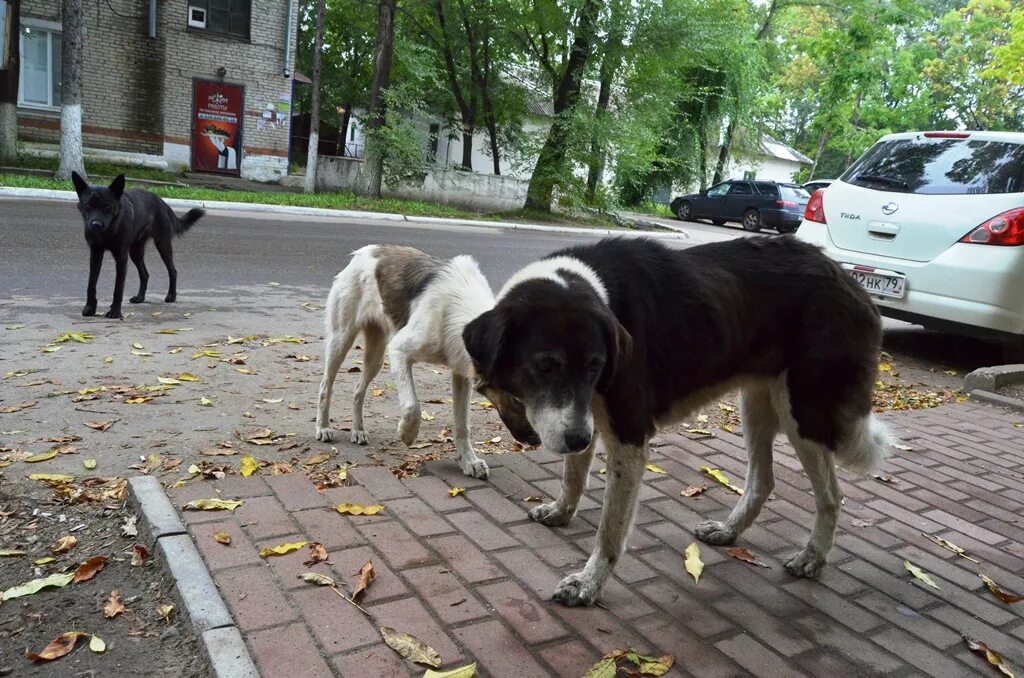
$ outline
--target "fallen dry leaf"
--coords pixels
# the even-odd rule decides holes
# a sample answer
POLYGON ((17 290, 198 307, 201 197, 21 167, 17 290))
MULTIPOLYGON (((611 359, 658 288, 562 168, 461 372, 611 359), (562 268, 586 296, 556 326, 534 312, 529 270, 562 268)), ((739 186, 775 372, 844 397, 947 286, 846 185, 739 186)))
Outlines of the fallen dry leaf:
POLYGON ((216 532, 213 536, 214 540, 218 542, 225 545, 230 545, 232 540, 230 534, 223 532, 216 532))
POLYGON ((90 651, 99 654, 103 654, 106 650, 106 645, 104 641, 98 636, 92 635, 90 639, 89 646, 90 651))
POLYGON ((37 401, 33 400, 2 408, 0 408, 0 413, 13 413, 36 406, 38 403, 37 401))
POLYGON ((313 572, 306 572, 298 576, 304 580, 304 581, 322 586, 336 587, 337 583, 331 578, 321 574, 313 572))
POLYGON ((175 607, 173 604, 165 604, 157 607, 157 611, 160 616, 166 621, 164 622, 170 623, 170 616, 175 607))
POLYGON ((151 555, 149 550, 144 546, 139 544, 133 545, 133 553, 131 561, 131 566, 141 566, 151 555))
POLYGON ((380 627, 380 632, 386 644, 404 657, 414 662, 437 668, 441 665, 441 658, 438 652, 415 637, 388 627, 380 627))
POLYGON ((743 489, 736 486, 732 485, 727 476, 718 469, 714 469, 707 466, 701 466, 700 471, 722 484, 735 493, 739 495, 743 495, 743 489))
POLYGON ((692 497, 697 496, 707 491, 708 487, 707 483, 702 483, 700 486, 690 485, 680 492, 681 496, 692 497))
POLYGON ((30 660, 35 662, 44 661, 50 661, 64 656, 70 653, 80 639, 88 636, 89 634, 78 631, 72 631, 61 634, 39 653, 34 653, 30 651, 26 651, 26 657, 30 660))
POLYGON ((930 575, 926 573, 918 567, 906 560, 904 562, 905 569, 909 572, 916 578, 930 587, 939 590, 940 587, 936 584, 930 575))
POLYGON ((359 581, 352 594, 352 599, 356 600, 360 594, 366 590, 376 577, 376 573, 374 569, 371 561, 367 561, 360 570, 359 574, 360 576, 359 581))
POLYGON ((890 474, 886 473, 880 474, 874 474, 872 477, 877 480, 884 483, 893 484, 899 484, 899 480, 895 477, 890 474))
POLYGON ((626 654, 627 650, 616 649, 606 654, 587 671, 583 678, 614 678, 617 672, 616 662, 626 654))
POLYGON ((990 649, 985 643, 972 639, 965 635, 961 635, 971 651, 984 656, 988 663, 1010 678, 1014 678, 1014 674, 1010 668, 1006 665, 1002 656, 998 653, 990 649))
POLYGON ((98 431, 106 431, 111 427, 114 422, 104 422, 88 421, 84 423, 88 427, 98 431))
POLYGON ((318 542, 312 542, 309 544, 310 554, 310 559, 304 562, 305 567, 311 567, 317 563, 325 561, 328 559, 328 554, 322 543, 318 542))
POLYGON ((259 555, 262 557, 267 557, 273 555, 283 555, 299 549, 309 543, 308 541, 303 541, 301 542, 287 543, 272 547, 264 547, 260 549, 259 555))
POLYGON ((116 590, 112 590, 108 599, 104 605, 103 610, 103 614, 105 618, 110 619, 115 617, 120 614, 124 613, 126 609, 118 591, 116 590))
POLYGON ((427 669, 421 678, 475 678, 477 664, 474 662, 473 664, 441 672, 436 672, 431 669, 427 669))
POLYGON ((998 587, 992 579, 982 573, 978 575, 982 579, 989 591, 1003 602, 1007 604, 1013 604, 1024 600, 1024 596, 1017 594, 1004 591, 998 587))
POLYGON ((72 535, 68 535, 60 538, 51 548, 51 552, 55 554, 61 554, 69 552, 78 543, 78 539, 72 535))
POLYGON ((762 568, 769 568, 771 567, 760 560, 746 548, 740 547, 726 548, 726 553, 730 556, 734 558, 762 568))
POLYGON ((921 533, 928 539, 942 547, 966 559, 975 563, 978 563, 979 561, 967 555, 965 549, 943 538, 934 535, 930 535, 926 533, 921 533))
POLYGON ((86 470, 94 470, 97 465, 97 459, 83 459, 83 465, 86 470))
POLYGON ((41 473, 37 474, 30 474, 28 479, 42 481, 52 485, 65 484, 74 481, 74 476, 63 474, 50 474, 41 473))
POLYGON ((240 474, 244 477, 248 477, 258 472, 259 468, 260 468, 259 463, 255 458, 250 455, 244 455, 241 461, 240 474))
POLYGON ((49 460, 55 458, 58 454, 58 450, 55 448, 44 452, 24 458, 24 461, 30 463, 36 463, 49 460))
POLYGON ((448 490, 448 495, 453 498, 465 493, 466 489, 462 487, 453 487, 448 490))
POLYGON ((342 503, 334 507, 336 511, 342 514, 357 515, 374 515, 382 511, 385 507, 382 505, 363 505, 347 503, 342 503))
POLYGON ((330 453, 319 453, 312 456, 306 460, 302 462, 302 466, 311 466, 320 464, 325 462, 330 459, 330 453))
POLYGON ((0 595, 0 601, 4 601, 19 597, 35 594, 44 588, 53 587, 64 587, 74 579, 74 573, 56 573, 44 578, 35 579, 20 585, 9 588, 0 595))
POLYGON ((660 467, 652 463, 648 463, 645 467, 648 471, 658 474, 667 474, 667 471, 660 467))
POLYGON ((108 559, 106 556, 94 556, 83 563, 77 568, 74 574, 74 582, 79 583, 87 581, 91 579, 103 569, 108 559))
POLYGON ((243 501, 235 500, 211 499, 205 499, 201 500, 195 500, 186 504, 183 508, 185 510, 234 510, 243 504, 243 501))
POLYGON ((704 565, 700 557, 699 547, 695 541, 686 548, 684 565, 687 572, 693 576, 695 583, 699 583, 699 578, 703 570, 704 565))

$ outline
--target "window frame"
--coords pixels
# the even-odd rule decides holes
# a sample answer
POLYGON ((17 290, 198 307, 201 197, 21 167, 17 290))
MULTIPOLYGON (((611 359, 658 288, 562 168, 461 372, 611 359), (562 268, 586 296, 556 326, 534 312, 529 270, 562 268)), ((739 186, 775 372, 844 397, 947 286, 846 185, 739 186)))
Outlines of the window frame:
POLYGON ((755 194, 753 187, 749 182, 742 181, 732 183, 727 194, 728 197, 737 196, 751 196, 755 194), (746 193, 736 190, 742 187, 746 189, 746 193))
POLYGON ((251 41, 252 25, 252 0, 228 0, 229 6, 228 12, 229 29, 225 31, 211 28, 211 20, 212 14, 210 6, 210 0, 187 0, 185 22, 187 31, 192 32, 209 34, 248 42, 251 41), (247 18, 244 34, 230 31, 231 15, 241 13, 232 10, 232 5, 237 2, 245 4, 247 8, 246 14, 247 18), (206 13, 206 27, 202 28, 189 25, 190 12, 193 7, 203 9, 206 13))
POLYGON ((17 101, 17 108, 44 111, 59 111, 61 107, 61 101, 52 101, 54 86, 53 39, 56 34, 62 41, 62 24, 58 22, 22 17, 19 21, 18 30, 23 31, 27 29, 47 34, 47 96, 51 103, 45 104, 25 100, 23 90, 24 82, 26 82, 25 71, 27 61, 25 57, 25 41, 23 36, 19 38, 19 83, 17 101))

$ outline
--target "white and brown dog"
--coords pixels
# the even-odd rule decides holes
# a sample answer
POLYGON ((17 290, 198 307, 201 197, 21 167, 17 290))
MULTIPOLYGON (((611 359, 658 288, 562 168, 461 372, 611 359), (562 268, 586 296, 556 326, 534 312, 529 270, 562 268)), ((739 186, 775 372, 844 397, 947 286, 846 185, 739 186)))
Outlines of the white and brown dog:
POLYGON ((412 445, 420 431, 421 411, 411 368, 417 362, 440 364, 451 369, 454 416, 453 436, 463 474, 486 479, 489 467, 475 452, 469 438, 470 378, 474 375, 472 362, 461 337, 466 324, 495 305, 491 287, 472 257, 464 255, 442 262, 414 248, 391 245, 371 245, 355 251, 350 262, 334 279, 325 310, 326 335, 324 373, 319 392, 316 439, 327 442, 334 440, 335 433, 330 427, 330 406, 333 384, 342 362, 360 333, 364 338, 364 363, 353 401, 352 443, 368 443, 362 415, 367 387, 381 369, 387 349, 403 412, 397 431, 404 444, 412 445))

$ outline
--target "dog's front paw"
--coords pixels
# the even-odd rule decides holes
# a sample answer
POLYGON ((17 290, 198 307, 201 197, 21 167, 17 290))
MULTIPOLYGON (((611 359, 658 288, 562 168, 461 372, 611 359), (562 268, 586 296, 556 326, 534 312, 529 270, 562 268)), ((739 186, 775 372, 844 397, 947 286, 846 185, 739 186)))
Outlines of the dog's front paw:
POLYGON ((734 543, 737 536, 735 530, 718 521, 712 521, 708 520, 702 522, 695 527, 694 534, 697 539, 705 543, 713 545, 728 545, 734 543))
POLYGON ((549 526, 555 527, 568 525, 574 513, 556 501, 542 504, 529 511, 529 518, 534 521, 549 526))
POLYGON ((86 304, 82 311, 82 315, 86 317, 93 316, 96 314, 96 304, 86 304))
POLYGON ((351 442, 358 445, 368 445, 368 436, 364 430, 359 430, 353 429, 351 432, 351 442))
POLYGON ((335 437, 335 433, 329 426, 325 427, 317 426, 315 434, 316 440, 323 442, 332 442, 335 437))
POLYGON ((818 578, 826 563, 826 557, 810 546, 806 546, 804 550, 796 554, 784 563, 784 567, 791 575, 802 578, 818 578))
POLYGON ((123 315, 120 308, 110 308, 103 316, 110 319, 123 319, 123 315))
POLYGON ((142 295, 136 295, 129 299, 130 303, 134 304, 143 303, 145 302, 145 297, 142 295))
POLYGON ((590 606, 596 601, 600 588, 596 581, 584 572, 579 572, 567 576, 556 586, 553 597, 554 600, 567 606, 590 606))
POLYGON ((398 425, 398 434, 403 443, 407 446, 411 446, 415 441, 420 431, 421 413, 418 407, 414 410, 409 410, 404 413, 398 425))
POLYGON ((489 469, 487 463, 475 455, 469 456, 464 456, 460 458, 459 465, 464 475, 475 478, 483 479, 487 479, 489 474, 489 469))
POLYGON ((174 303, 176 300, 176 294, 169 294, 165 297, 164 301, 167 303, 174 303))

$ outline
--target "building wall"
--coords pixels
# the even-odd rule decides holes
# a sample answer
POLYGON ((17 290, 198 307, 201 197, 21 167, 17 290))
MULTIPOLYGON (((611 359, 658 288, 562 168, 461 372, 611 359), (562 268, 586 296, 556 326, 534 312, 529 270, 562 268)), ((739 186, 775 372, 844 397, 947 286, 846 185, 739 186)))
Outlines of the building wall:
POLYGON ((804 165, 795 161, 763 156, 750 159, 744 159, 737 162, 731 162, 726 178, 731 179, 742 179, 746 171, 755 171, 755 179, 780 182, 793 182, 793 175, 804 165))

